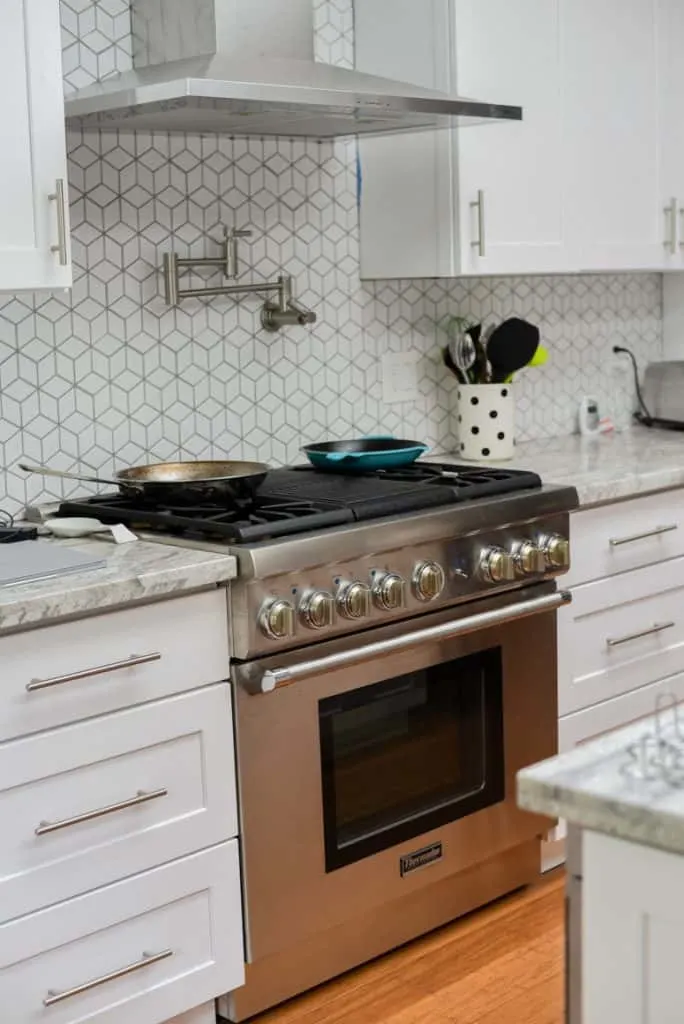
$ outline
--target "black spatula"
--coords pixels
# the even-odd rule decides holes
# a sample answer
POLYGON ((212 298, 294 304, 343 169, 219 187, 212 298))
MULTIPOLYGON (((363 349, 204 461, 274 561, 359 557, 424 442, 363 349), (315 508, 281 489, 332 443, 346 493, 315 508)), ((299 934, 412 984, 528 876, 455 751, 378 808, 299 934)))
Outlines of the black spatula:
POLYGON ((540 341, 540 332, 536 326, 519 318, 510 318, 499 325, 492 333, 487 344, 487 359, 492 367, 492 383, 503 383, 513 374, 528 364, 534 356, 540 341))

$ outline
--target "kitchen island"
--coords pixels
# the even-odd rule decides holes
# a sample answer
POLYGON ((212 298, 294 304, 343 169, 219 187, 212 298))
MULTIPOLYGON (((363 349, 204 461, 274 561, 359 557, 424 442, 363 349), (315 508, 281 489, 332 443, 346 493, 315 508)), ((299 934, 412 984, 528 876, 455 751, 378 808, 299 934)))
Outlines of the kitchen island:
POLYGON ((571 1024, 604 1024, 608 1021, 623 1024, 680 1024, 684 1017, 684 990, 681 984, 681 951, 684 946, 684 713, 677 716, 667 702, 662 702, 659 713, 587 743, 571 751, 518 773, 518 798, 521 808, 568 820, 576 853, 569 866, 568 986, 571 1024))

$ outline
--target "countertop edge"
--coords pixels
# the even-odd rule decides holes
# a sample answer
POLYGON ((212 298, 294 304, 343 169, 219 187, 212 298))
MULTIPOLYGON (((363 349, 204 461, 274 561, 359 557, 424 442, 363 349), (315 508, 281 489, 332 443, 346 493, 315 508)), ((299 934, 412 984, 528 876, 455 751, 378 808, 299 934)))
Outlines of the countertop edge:
POLYGON ((684 854, 684 818, 659 808, 653 809, 640 805, 634 806, 603 796, 594 795, 551 782, 539 780, 525 775, 523 771, 517 778, 517 802, 522 809, 552 818, 562 818, 581 828, 675 854, 684 854))

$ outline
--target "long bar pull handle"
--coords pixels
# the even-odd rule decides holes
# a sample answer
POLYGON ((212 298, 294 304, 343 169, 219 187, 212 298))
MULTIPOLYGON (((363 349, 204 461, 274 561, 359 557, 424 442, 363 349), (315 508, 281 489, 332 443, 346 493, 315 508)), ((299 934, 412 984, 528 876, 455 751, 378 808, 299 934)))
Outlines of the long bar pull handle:
POLYGON ((66 219, 66 204, 65 183, 64 179, 57 179, 54 193, 48 195, 49 200, 56 202, 57 218, 58 244, 51 246, 51 252, 59 254, 59 264, 65 267, 68 263, 67 234, 66 219))
POLYGON ((669 237, 667 234, 663 245, 672 253, 677 252, 677 201, 676 197, 672 197, 671 201, 664 209, 665 216, 669 223, 669 237))
POLYGON ((32 679, 26 686, 26 691, 30 693, 66 683, 90 678, 96 676, 137 666, 161 660, 162 655, 159 651, 141 655, 133 655, 123 660, 86 669, 63 675, 41 679, 32 679))
POLYGON ((142 958, 119 969, 67 990, 57 992, 52 990, 48 991, 47 995, 43 1000, 44 1007, 50 1007, 69 999, 87 992, 109 982, 114 981, 169 958, 174 955, 174 951, 169 948, 158 953, 143 953, 142 958))
POLYGON ((398 651, 430 641, 443 640, 472 633, 476 631, 511 622, 547 611, 554 611, 572 601, 572 594, 567 591, 561 591, 510 606, 470 616, 365 645, 317 659, 296 664, 288 668, 266 670, 260 680, 259 689, 261 693, 269 693, 278 686, 291 684, 301 678, 335 669, 374 657, 398 651))
POLYGON ((638 639, 659 633, 675 626, 674 620, 661 623, 656 623, 651 627, 629 634, 616 638, 606 638, 606 646, 610 648, 622 645, 638 639))
POLYGON ((135 796, 104 807, 93 810, 65 819, 53 822, 43 821, 34 830, 36 836, 47 835, 63 829, 89 821, 136 806, 144 804, 168 795, 168 791, 165 787, 154 791, 139 791, 135 796))
POLYGON ((477 249, 477 252, 480 257, 486 257, 485 216, 485 196, 483 190, 478 190, 476 200, 470 203, 470 207, 477 210, 478 237, 471 242, 471 246, 477 249))
POLYGON ((616 547, 646 539, 659 536, 674 531, 678 529, 678 524, 674 523, 656 527, 648 531, 630 535, 620 538, 612 538, 608 541, 611 547, 616 547))

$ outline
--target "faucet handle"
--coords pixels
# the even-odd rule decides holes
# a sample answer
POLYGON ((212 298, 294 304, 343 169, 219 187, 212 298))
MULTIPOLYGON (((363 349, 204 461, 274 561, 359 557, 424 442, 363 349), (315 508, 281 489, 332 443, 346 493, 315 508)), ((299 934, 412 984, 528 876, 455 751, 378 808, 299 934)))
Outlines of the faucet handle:
POLYGON ((225 263, 224 270, 224 276, 228 278, 237 278, 239 266, 238 251, 238 239, 250 237, 254 234, 251 229, 236 229, 234 226, 228 229, 225 225, 223 229, 224 235, 224 243, 223 241, 225 263))

